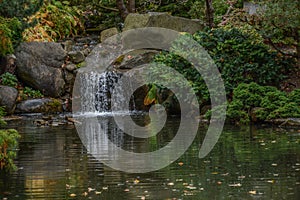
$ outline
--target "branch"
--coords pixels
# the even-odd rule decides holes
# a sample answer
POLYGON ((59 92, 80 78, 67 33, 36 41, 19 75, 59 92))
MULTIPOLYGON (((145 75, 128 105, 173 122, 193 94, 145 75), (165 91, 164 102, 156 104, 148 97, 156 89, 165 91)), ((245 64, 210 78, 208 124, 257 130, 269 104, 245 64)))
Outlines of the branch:
POLYGON ((115 8, 108 7, 101 5, 99 5, 100 8, 108 10, 115 12, 119 12, 119 10, 115 8))
POLYGON ((276 46, 273 42, 271 38, 268 37, 266 38, 273 48, 280 53, 284 55, 289 56, 295 57, 297 55, 293 54, 292 54, 284 52, 276 46))

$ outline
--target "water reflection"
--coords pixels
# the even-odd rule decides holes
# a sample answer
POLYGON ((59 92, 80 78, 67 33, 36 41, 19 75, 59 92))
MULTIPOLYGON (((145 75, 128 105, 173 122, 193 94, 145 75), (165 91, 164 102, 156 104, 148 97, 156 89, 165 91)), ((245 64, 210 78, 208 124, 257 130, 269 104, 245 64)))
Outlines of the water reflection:
MULTIPOLYGON (((177 199, 300 199, 300 135, 298 130, 277 130, 273 128, 251 127, 238 128, 232 127, 226 127, 213 151, 203 159, 198 159, 199 145, 204 137, 206 126, 201 126, 195 141, 186 153, 170 166, 160 170, 143 174, 133 174, 120 172, 107 167, 87 153, 86 149, 82 144, 73 126, 67 126, 48 128, 36 128, 30 120, 9 125, 15 127, 21 132, 22 136, 16 164, 20 169, 11 176, 2 175, 0 181, 0 199, 60 199, 177 199)), ((119 132, 115 129, 115 133, 109 135, 109 139, 113 140, 124 148, 139 152, 160 148, 173 138, 176 131, 174 124, 179 124, 178 119, 174 118, 169 120, 164 132, 151 139, 137 139, 119 132)), ((107 126, 110 130, 116 128, 110 119, 103 120, 103 126, 107 126)))
MULTIPOLYGON (((86 118, 77 119, 80 120, 80 124, 76 126, 79 135, 88 152, 98 160, 108 166, 121 171, 137 173, 153 171, 167 166, 171 163, 179 158, 183 154, 193 141, 197 132, 197 128, 196 123, 191 120, 179 121, 177 119, 175 124, 173 120, 166 120, 166 128, 160 127, 158 118, 151 119, 151 123, 143 127, 143 134, 150 137, 136 137, 141 135, 141 131, 140 126, 133 125, 124 120, 122 126, 126 126, 126 133, 119 128, 120 124, 115 123, 115 116, 100 117, 86 118), (164 141, 162 135, 166 135, 171 130, 172 137, 164 141), (152 147, 157 146, 157 139, 160 139, 160 148, 154 149, 152 147)), ((148 115, 138 115, 142 120, 148 118, 148 115)), ((123 118, 123 116, 119 116, 118 117, 123 118)))

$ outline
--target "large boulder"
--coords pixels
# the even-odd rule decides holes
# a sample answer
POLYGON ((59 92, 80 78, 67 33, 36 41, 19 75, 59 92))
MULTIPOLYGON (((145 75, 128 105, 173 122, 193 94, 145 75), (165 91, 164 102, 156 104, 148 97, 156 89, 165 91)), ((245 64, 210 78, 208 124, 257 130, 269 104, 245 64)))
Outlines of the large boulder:
POLYGON ((18 95, 18 91, 14 88, 13 87, 5 86, 0 85, 0 106, 4 106, 7 113, 8 114, 12 114, 14 112, 16 101, 18 95))
POLYGON ((17 75, 25 84, 30 86, 41 91, 44 95, 48 96, 55 97, 61 96, 64 92, 64 87, 65 83, 61 67, 62 66, 67 55, 60 44, 52 42, 26 42, 20 44, 15 53, 17 58, 17 75))
POLYGON ((184 18, 180 17, 172 16, 167 13, 163 13, 151 12, 153 13, 141 14, 132 13, 127 16, 124 23, 124 31, 131 29, 149 27, 160 27, 174 30, 180 32, 187 32, 192 34, 199 30, 201 30, 204 28, 204 24, 201 21, 184 18))

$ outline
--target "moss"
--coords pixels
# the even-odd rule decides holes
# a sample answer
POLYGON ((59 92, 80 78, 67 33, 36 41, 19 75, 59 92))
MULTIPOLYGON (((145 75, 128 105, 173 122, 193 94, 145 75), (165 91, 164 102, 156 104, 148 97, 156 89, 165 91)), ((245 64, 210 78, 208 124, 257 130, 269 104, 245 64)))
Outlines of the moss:
POLYGON ((55 99, 51 99, 51 101, 50 102, 46 104, 45 108, 45 112, 48 113, 54 113, 61 112, 63 111, 62 104, 61 100, 55 99))
POLYGON ((76 67, 78 68, 85 67, 86 66, 86 62, 84 61, 82 62, 77 64, 76 67))

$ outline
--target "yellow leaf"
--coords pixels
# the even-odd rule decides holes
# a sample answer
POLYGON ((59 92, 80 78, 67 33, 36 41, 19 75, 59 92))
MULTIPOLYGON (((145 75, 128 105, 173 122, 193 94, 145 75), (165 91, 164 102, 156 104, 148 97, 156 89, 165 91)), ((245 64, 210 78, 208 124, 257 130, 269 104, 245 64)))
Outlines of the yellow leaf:
POLYGON ((151 105, 152 103, 156 103, 157 89, 155 85, 152 85, 151 89, 149 90, 145 98, 144 99, 144 105, 151 105))
POLYGON ((257 193, 254 189, 253 191, 250 191, 247 193, 255 195, 257 193))

